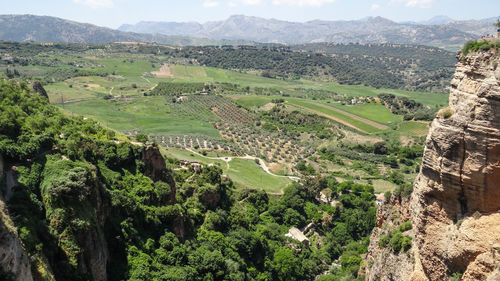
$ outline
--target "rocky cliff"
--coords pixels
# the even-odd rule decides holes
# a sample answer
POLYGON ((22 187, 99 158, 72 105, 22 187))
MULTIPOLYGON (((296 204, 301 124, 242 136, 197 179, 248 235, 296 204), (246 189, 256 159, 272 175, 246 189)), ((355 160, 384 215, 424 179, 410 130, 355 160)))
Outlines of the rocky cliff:
MULTIPOLYGON (((415 182, 409 206, 414 233, 413 258, 413 271, 399 278, 390 278, 384 268, 378 268, 381 280, 447 280, 452 277, 464 280, 500 280, 500 70, 498 66, 500 54, 497 49, 472 53, 461 59, 458 64, 452 81, 448 108, 441 110, 433 122, 426 141, 421 171, 415 182)), ((372 275, 367 275, 367 279, 374 280, 372 275)))
MULTIPOLYGON (((383 247, 379 246, 379 242, 382 237, 389 234, 393 230, 403 223, 410 219, 409 198, 402 198, 398 196, 392 196, 391 200, 384 203, 377 211, 377 227, 375 227, 370 238, 370 244, 368 249, 368 253, 365 259, 367 265, 364 270, 367 280, 405 280, 410 276, 414 269, 414 255, 415 247, 400 253, 396 252, 390 247, 383 247)), ((414 232, 411 230, 404 234, 414 237, 414 232)))
MULTIPOLYGON (((18 182, 15 170, 5 163, 0 154, 0 279, 28 281, 33 280, 68 280, 78 276, 87 276, 89 280, 102 281, 112 279, 109 275, 114 263, 112 249, 117 243, 116 239, 106 233, 106 229, 112 229, 113 220, 112 215, 120 210, 114 210, 109 195, 109 189, 99 176, 97 167, 87 162, 74 162, 63 156, 57 155, 47 155, 40 176, 42 180, 40 185, 43 213, 39 219, 46 217, 46 221, 42 222, 36 226, 47 224, 53 230, 53 241, 45 241, 46 247, 43 251, 34 252, 26 242, 31 242, 19 239, 23 232, 30 231, 25 227, 17 227, 18 220, 11 218, 9 211, 16 202, 8 201, 5 195, 11 193, 19 197, 22 191, 26 187, 22 181, 18 182), (86 225, 77 231, 72 231, 71 225, 64 221, 77 222, 86 225), (73 266, 69 270, 60 266, 62 259, 68 259, 73 266), (61 212, 67 213, 67 219, 61 219, 61 212), (13 177, 12 184, 9 184, 9 174, 13 177), (76 275, 69 274, 67 270, 75 271, 76 275), (63 176, 60 171, 66 172, 63 176)), ((164 204, 175 201, 175 183, 170 170, 166 168, 165 162, 157 147, 146 147, 138 155, 144 164, 144 174, 154 181, 163 181, 171 187, 171 194, 165 199, 164 204)), ((182 226, 179 231, 184 231, 182 226)))
MULTIPOLYGON (((11 274, 16 277, 17 280, 28 281, 33 280, 31 272, 31 264, 28 256, 25 251, 9 216, 3 199, 2 192, 0 192, 0 240, 3 243, 0 243, 0 279, 5 278, 6 274, 11 274)), ((3 158, 0 154, 0 182, 0 186, 3 186, 4 178, 4 163, 3 158)))
POLYGON ((150 178, 155 182, 160 181, 166 182, 170 186, 171 190, 170 197, 169 199, 170 203, 175 203, 176 189, 175 183, 170 170, 166 168, 165 160, 161 154, 160 150, 156 147, 152 146, 148 146, 143 150, 142 155, 142 160, 145 165, 145 169, 144 174, 150 178))

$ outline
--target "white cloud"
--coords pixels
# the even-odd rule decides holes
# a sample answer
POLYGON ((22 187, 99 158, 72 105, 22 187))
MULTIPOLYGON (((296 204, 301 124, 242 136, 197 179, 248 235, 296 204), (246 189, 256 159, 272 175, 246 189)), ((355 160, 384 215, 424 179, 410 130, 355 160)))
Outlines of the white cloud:
POLYGON ((409 7, 426 8, 427 8, 431 7, 434 1, 435 0, 409 0, 406 2, 406 6, 409 7))
POLYGON ((94 9, 96 8, 105 7, 112 7, 113 5, 113 0, 73 0, 73 2, 79 4, 83 5, 88 6, 94 9))
POLYGON ((220 3, 215 1, 214 1, 207 0, 203 2, 203 7, 207 8, 211 8, 214 7, 219 6, 220 3))
POLYGON ((405 6, 410 7, 423 8, 427 8, 431 7, 435 0, 390 0, 389 2, 392 4, 398 4, 405 3, 405 6))
POLYGON ((326 4, 335 2, 337 0, 272 0, 273 5, 280 5, 299 6, 314 6, 318 7, 323 5, 326 4))
POLYGON ((261 0, 242 0, 240 1, 244 3, 242 4, 251 5, 256 5, 261 3, 261 0))
POLYGON ((378 4, 372 4, 370 8, 372 10, 376 10, 380 8, 380 5, 378 4))
POLYGON ((235 7, 238 5, 234 2, 231 1, 226 4, 230 7, 235 7))

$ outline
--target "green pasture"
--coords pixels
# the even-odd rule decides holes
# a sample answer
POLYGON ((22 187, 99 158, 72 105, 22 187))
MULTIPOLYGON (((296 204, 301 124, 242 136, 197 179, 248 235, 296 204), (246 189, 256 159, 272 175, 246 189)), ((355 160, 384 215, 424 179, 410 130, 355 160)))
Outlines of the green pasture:
POLYGON ((319 112, 333 117, 341 119, 346 122, 368 133, 374 133, 382 131, 377 128, 367 124, 359 120, 357 120, 338 111, 326 108, 315 103, 311 101, 301 100, 302 99, 287 98, 288 104, 299 106, 299 108, 304 108, 311 111, 311 112, 315 113, 319 112))
POLYGON ((247 95, 249 96, 243 96, 235 97, 235 102, 240 105, 244 107, 249 109, 252 108, 257 108, 265 105, 271 102, 275 97, 263 96, 251 95, 247 95))
POLYGON ((402 116, 396 115, 392 113, 384 106, 380 104, 371 103, 367 104, 343 105, 339 103, 330 103, 329 105, 348 112, 359 116, 385 125, 402 121, 402 116))
POLYGON ((223 169, 224 173, 228 175, 233 181, 233 182, 238 189, 248 188, 249 189, 262 189, 270 193, 280 193, 285 187, 289 185, 292 181, 287 178, 282 177, 278 177, 268 174, 253 160, 233 158, 227 165, 225 161, 214 159, 210 159, 203 157, 182 149, 170 148, 161 150, 168 156, 179 159, 193 161, 197 161, 203 164, 207 165, 212 163, 217 164, 223 169))
POLYGON ((403 121, 405 122, 400 123, 398 129, 398 131, 402 134, 416 136, 426 136, 428 132, 429 128, 427 124, 424 123, 426 122, 407 121, 403 121))
POLYGON ((218 131, 210 124, 201 120, 176 115, 171 113, 168 106, 164 105, 164 97, 142 97, 140 98, 111 100, 95 99, 65 104, 63 109, 72 113, 86 117, 95 119, 105 126, 120 131, 127 131, 138 130, 148 134, 159 135, 204 135, 212 137, 220 137, 218 131))

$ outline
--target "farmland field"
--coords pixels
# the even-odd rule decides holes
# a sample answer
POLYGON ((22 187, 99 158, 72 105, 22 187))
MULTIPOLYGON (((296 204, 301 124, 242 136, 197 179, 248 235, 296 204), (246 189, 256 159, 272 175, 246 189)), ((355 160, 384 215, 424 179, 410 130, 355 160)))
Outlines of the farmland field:
POLYGON ((326 106, 320 105, 316 103, 295 99, 286 99, 289 103, 302 109, 305 109, 311 112, 322 115, 329 118, 366 133, 372 133, 387 129, 389 128, 385 126, 377 126, 373 121, 362 118, 356 118, 347 113, 347 112, 326 106))
POLYGON ((370 103, 366 104, 344 105, 337 103, 328 103, 329 106, 335 107, 348 112, 373 121, 386 125, 402 121, 402 117, 394 114, 390 112, 387 108, 380 104, 376 104, 370 103))
MULTIPOLYGON (((277 78, 264 77, 262 69, 226 69, 202 66, 184 58, 173 58, 165 53, 144 53, 110 52, 102 49, 85 51, 75 56, 69 52, 62 55, 51 53, 38 58, 54 60, 53 66, 31 65, 19 67, 21 73, 41 76, 49 74, 54 78, 45 87, 51 102, 70 114, 94 119, 104 126, 118 131, 132 139, 139 132, 147 134, 151 140, 167 149, 168 155, 178 158, 209 163, 183 149, 196 150, 207 155, 256 156, 267 162, 276 172, 303 175, 327 175, 334 172, 338 178, 364 183, 372 179, 378 190, 395 189, 389 178, 390 173, 404 168, 412 177, 418 162, 404 159, 401 165, 396 147, 401 144, 418 145, 429 128, 425 121, 412 121, 411 117, 404 120, 401 112, 393 113, 377 99, 377 94, 386 93, 420 103, 430 111, 446 106, 448 95, 335 83, 335 81, 314 81, 303 78, 285 79, 278 73, 277 78), (396 159, 387 160, 373 153, 374 143, 387 143, 396 159), (317 161, 320 146, 333 146, 336 152, 349 151, 340 155, 330 155, 328 160, 317 161), (360 158, 375 163, 370 169, 359 165, 360 158), (356 98, 356 104, 351 105, 351 98, 356 98)), ((254 161, 246 159, 234 159, 227 165, 224 161, 216 160, 239 188, 263 188, 270 193, 279 193, 290 181, 286 178, 274 177, 264 172, 254 161)))
POLYGON ((200 134, 212 137, 219 137, 219 133, 208 123, 202 120, 191 118, 186 118, 182 116, 177 116, 169 112, 169 108, 164 105, 164 97, 149 97, 147 98, 138 98, 127 100, 111 100, 107 101, 101 100, 91 100, 72 103, 64 105, 64 110, 76 114, 95 119, 105 126, 124 132, 137 131, 141 131, 148 134, 161 135, 159 134, 172 135, 189 135, 200 134))
POLYGON ((399 126, 399 131, 403 134, 418 136, 426 136, 429 129, 429 125, 422 122, 406 121, 402 122, 399 126))

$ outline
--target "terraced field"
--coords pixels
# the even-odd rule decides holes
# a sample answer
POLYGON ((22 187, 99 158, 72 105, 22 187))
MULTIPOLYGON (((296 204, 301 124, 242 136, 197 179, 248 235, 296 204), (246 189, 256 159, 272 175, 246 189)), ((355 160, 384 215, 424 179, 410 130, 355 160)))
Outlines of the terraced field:
POLYGON ((315 103, 297 99, 287 99, 288 103, 286 103, 296 107, 325 117, 347 126, 365 133, 373 133, 389 129, 386 125, 383 125, 372 120, 367 119, 350 113, 337 108, 324 105, 323 104, 315 103))

